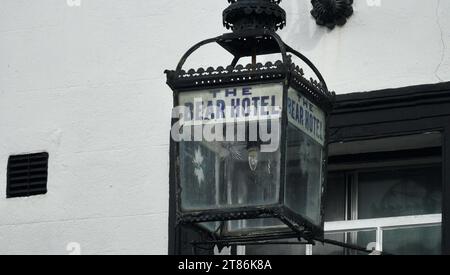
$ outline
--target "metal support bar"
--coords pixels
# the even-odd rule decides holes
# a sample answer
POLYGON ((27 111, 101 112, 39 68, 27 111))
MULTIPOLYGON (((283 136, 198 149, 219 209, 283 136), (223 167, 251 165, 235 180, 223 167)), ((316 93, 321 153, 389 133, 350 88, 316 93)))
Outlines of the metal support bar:
POLYGON ((216 38, 212 38, 204 40, 198 43, 189 49, 183 56, 180 60, 177 66, 176 71, 178 73, 181 71, 184 64, 189 56, 198 49, 204 45, 212 43, 217 42, 220 37, 214 37, 216 38))

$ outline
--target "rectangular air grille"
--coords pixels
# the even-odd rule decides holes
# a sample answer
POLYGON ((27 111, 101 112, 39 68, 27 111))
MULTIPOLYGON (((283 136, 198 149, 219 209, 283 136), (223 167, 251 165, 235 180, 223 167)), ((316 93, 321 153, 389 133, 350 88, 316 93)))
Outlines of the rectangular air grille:
POLYGON ((35 153, 37 154, 18 155, 9 157, 7 171, 7 198, 24 197, 43 194, 47 193, 48 162, 49 157, 48 153, 35 153))

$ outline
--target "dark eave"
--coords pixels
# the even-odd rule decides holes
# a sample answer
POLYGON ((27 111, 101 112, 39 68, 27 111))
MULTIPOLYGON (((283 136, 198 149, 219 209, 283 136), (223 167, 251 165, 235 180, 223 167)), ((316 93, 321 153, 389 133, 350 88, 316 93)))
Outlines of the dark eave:
POLYGON ((420 104, 441 103, 450 100, 450 82, 444 82, 444 83, 420 85, 404 87, 400 88, 386 89, 367 92, 361 92, 339 95, 337 95, 335 109, 334 113, 338 114, 348 112, 366 111, 371 109, 392 108, 414 104, 420 104))
POLYGON ((406 87, 368 92, 347 94, 336 96, 336 100, 330 122, 330 130, 332 142, 341 141, 351 139, 400 134, 408 132, 438 131, 448 126, 446 121, 450 121, 450 82, 445 83, 431 84, 406 87))

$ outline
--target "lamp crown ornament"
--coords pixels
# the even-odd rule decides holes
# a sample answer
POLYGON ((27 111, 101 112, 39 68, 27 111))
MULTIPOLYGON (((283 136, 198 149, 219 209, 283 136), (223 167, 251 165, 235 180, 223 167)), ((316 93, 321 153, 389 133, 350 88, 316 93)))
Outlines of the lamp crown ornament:
POLYGON ((286 13, 279 5, 282 0, 228 0, 230 5, 223 13, 223 23, 226 28, 238 33, 248 30, 263 29, 274 31, 281 29, 286 25, 286 13))

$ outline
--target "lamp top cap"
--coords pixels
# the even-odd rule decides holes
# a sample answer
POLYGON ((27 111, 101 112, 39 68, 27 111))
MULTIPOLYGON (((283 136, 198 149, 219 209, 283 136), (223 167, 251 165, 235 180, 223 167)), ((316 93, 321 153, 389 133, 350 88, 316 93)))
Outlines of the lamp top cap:
POLYGON ((231 30, 236 33, 244 32, 247 30, 266 30, 275 31, 283 28, 286 24, 286 13, 279 5, 282 0, 228 0, 230 5, 223 13, 223 23, 226 28, 231 30))

